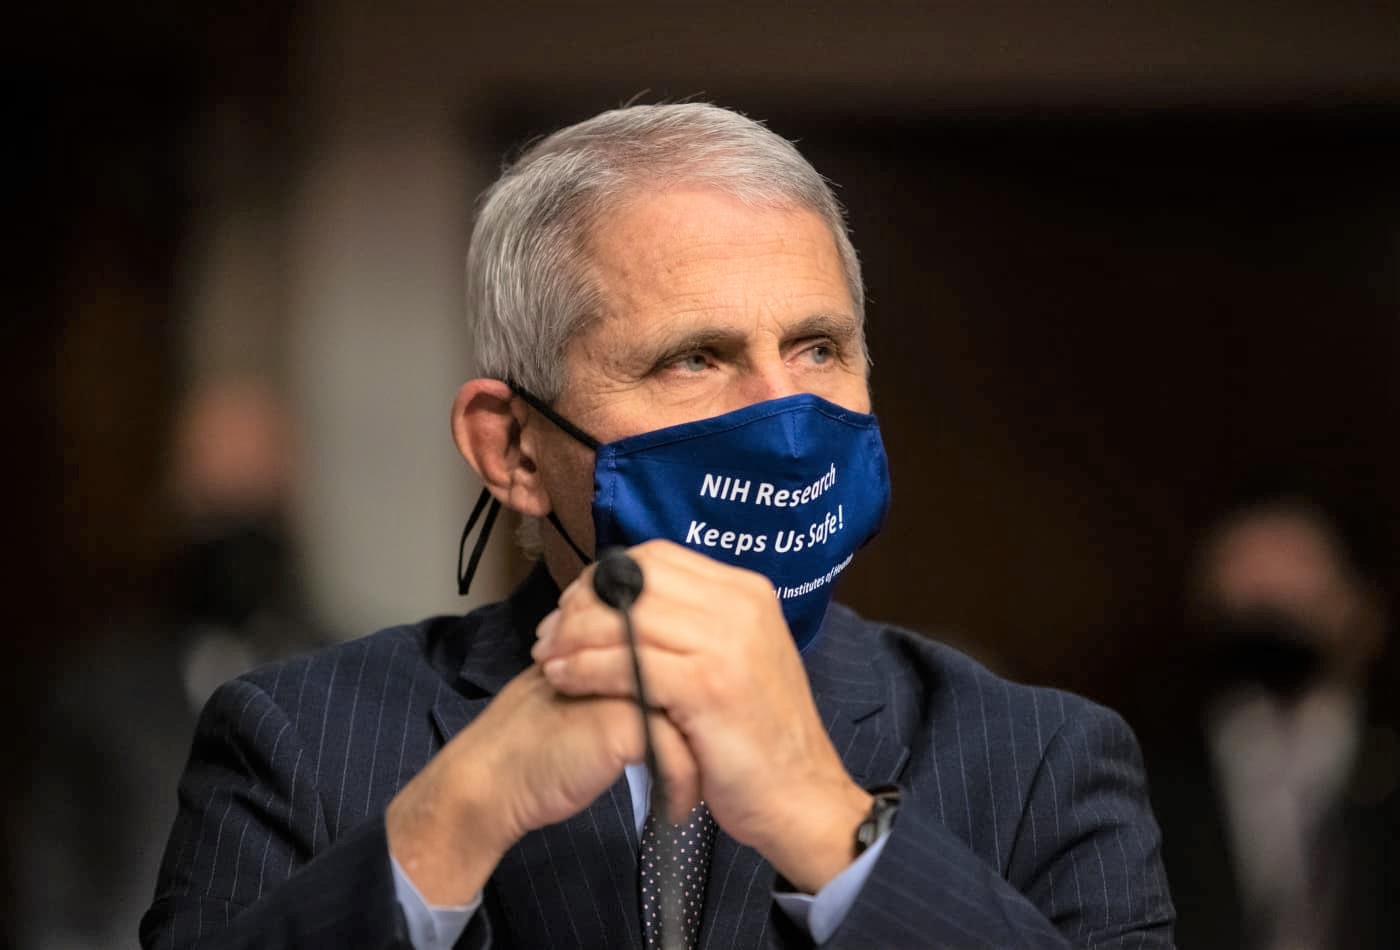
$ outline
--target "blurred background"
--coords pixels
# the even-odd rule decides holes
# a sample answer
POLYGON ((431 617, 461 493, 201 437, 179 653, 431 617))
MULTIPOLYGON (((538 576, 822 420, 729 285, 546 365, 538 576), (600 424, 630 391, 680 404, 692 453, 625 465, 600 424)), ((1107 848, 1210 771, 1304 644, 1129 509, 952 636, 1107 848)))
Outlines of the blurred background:
MULTIPOLYGON (((1364 809, 1367 839, 1388 844, 1399 763, 1389 628, 1400 577, 1400 387, 1400 8, 1303 0, 1154 4, 1026 0, 728 5, 302 2, 216 12, 161 0, 135 8, 78 4, 27 16, 4 38, 5 174, 15 299, 3 324, 8 443, 17 451, 5 669, 6 761, 18 764, 8 791, 6 915, 16 946, 109 946, 108 927, 129 935, 149 893, 195 708, 219 680, 263 659, 464 605, 454 594, 455 541, 478 487, 450 443, 447 408, 471 368, 459 300, 474 199, 512 150, 532 136, 632 99, 707 98, 766 120, 839 186, 866 269, 874 394, 892 464, 895 504, 884 532, 848 571, 839 596, 866 613, 950 640, 1009 676, 1075 689, 1122 710, 1144 741, 1186 933, 1236 934, 1223 922, 1252 889, 1212 910, 1185 893, 1221 837, 1199 822, 1176 833, 1166 816, 1224 796, 1210 723, 1225 681, 1260 684, 1285 712, 1316 683, 1346 682, 1346 788, 1327 799, 1364 809), (1211 577, 1223 524, 1260 510, 1304 523, 1297 535, 1262 542, 1282 592, 1238 606, 1211 577), (1304 593, 1354 604, 1330 628, 1304 593), (1362 645, 1334 664, 1329 645, 1349 637, 1362 645), (1242 659, 1221 644, 1264 643, 1242 659)), ((470 602, 497 598, 526 567, 500 530, 470 602)), ((1246 879, 1238 852, 1219 865, 1236 882, 1246 879)))

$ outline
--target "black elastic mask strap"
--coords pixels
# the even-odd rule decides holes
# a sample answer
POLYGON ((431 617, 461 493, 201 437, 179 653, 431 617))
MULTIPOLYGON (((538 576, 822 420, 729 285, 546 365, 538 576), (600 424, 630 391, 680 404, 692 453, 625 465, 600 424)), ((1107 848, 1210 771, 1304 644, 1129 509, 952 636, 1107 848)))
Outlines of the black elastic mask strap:
MULTIPOLYGON (((512 381, 506 380, 511 390, 533 408, 543 415, 562 431, 591 450, 596 452, 601 446, 601 442, 575 425, 558 413, 543 400, 512 381)), ((592 559, 575 543, 564 528, 556 513, 552 511, 546 516, 549 522, 586 566, 592 563, 592 559)))
POLYGON ((551 511, 546 517, 549 522, 580 559, 583 565, 587 566, 592 563, 592 559, 573 541, 564 528, 560 520, 555 512, 551 511))
POLYGON ((508 379, 507 384, 514 393, 539 412, 561 430, 591 450, 597 451, 602 443, 566 419, 541 399, 508 379))
MULTIPOLYGON (((468 518, 460 539, 457 568, 458 594, 466 597, 490 536, 495 521, 502 507, 500 502, 492 497, 487 489, 483 489, 477 502, 468 518), (463 563, 467 541, 484 508, 486 513, 481 532, 474 546, 464 572, 463 563)), ((580 559, 585 567, 593 561, 570 537, 556 514, 552 511, 545 517, 580 559)))
POLYGON ((491 496, 489 490, 483 489, 466 523, 460 539, 457 571, 459 595, 463 596, 467 594, 491 533, 495 521, 501 509, 501 502, 491 496), (463 557, 468 539, 483 510, 487 510, 482 528, 464 572, 463 567, 463 557))
MULTIPOLYGON (((459 595, 466 597, 501 507, 501 502, 493 498, 484 487, 464 527, 459 544, 457 571, 459 595), (464 572, 463 563, 468 538, 484 510, 486 516, 464 572)), ((506 381, 511 390, 548 419, 561 430, 595 452, 601 445, 599 441, 570 422, 533 394, 512 382, 506 381)), ((593 560, 571 539, 555 512, 551 511, 546 518, 586 567, 593 560)))

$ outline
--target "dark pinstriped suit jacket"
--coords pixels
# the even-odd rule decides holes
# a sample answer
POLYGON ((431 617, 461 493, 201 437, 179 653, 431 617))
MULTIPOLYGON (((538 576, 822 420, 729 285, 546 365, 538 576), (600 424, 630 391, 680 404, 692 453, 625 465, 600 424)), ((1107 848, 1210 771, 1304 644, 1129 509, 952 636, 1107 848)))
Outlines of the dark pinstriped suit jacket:
MULTIPOLYGON (((849 772, 863 785, 899 782, 906 797, 887 846, 830 945, 853 947, 1170 947, 1173 915, 1135 739, 1119 717, 1076 696, 1008 683, 953 650, 900 630, 868 623, 836 605, 805 663, 818 707, 849 772)), ((398 628, 246 675, 222 687, 204 711, 180 790, 180 809, 141 938, 147 948, 405 947, 387 852, 382 812, 393 795, 527 663, 533 628, 558 595, 548 575, 539 568, 509 600, 459 617, 398 628)), ((611 789, 575 818, 526 836, 500 863, 459 946, 550 947, 639 947, 636 836, 627 784, 621 776, 611 789)), ((772 866, 722 833, 714 849, 700 940, 703 947, 801 946, 810 942, 774 907, 772 866)))

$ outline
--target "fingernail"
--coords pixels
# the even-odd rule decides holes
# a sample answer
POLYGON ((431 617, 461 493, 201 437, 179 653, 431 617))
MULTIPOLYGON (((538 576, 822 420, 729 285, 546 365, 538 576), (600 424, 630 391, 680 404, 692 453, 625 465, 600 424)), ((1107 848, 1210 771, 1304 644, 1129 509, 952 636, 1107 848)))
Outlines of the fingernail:
POLYGON ((543 667, 543 671, 546 678, 552 681, 561 677, 563 674, 566 662, 565 658, 556 658, 546 662, 543 667))

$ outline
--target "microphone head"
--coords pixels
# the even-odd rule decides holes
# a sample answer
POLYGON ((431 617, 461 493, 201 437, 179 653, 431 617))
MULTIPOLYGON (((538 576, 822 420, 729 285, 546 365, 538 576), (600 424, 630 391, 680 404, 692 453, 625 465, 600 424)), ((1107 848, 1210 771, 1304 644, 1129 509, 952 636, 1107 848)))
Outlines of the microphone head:
POLYGON ((609 606, 619 609, 629 607, 636 601, 643 589, 643 575, 640 566, 622 548, 613 547, 604 550, 599 557, 593 574, 593 587, 598 597, 609 606))

